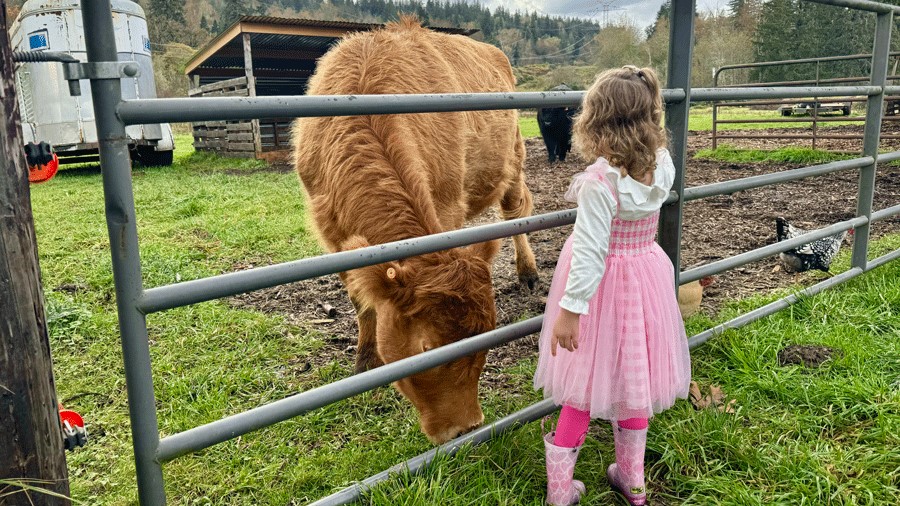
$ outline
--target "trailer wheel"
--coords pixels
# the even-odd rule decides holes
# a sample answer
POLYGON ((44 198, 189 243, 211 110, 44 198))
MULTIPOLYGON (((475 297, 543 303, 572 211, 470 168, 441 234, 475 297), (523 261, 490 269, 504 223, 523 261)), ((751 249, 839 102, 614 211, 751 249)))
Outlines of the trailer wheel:
POLYGON ((145 167, 162 166, 171 166, 173 162, 173 151, 157 151, 151 146, 138 146, 134 154, 133 159, 141 165, 145 167))
POLYGON ((842 115, 847 116, 849 116, 851 111, 850 106, 846 106, 842 108, 842 115))
POLYGON ((785 109, 781 110, 781 116, 788 117, 786 116, 791 116, 792 112, 791 109, 785 109))

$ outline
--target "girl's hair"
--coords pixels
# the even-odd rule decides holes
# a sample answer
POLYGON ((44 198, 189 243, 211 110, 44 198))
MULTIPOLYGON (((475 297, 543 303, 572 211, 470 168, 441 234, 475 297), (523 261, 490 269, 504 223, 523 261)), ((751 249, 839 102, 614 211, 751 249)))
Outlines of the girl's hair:
POLYGON ((573 141, 576 149, 585 157, 591 160, 605 156, 613 166, 623 169, 634 179, 639 179, 647 172, 656 169, 656 151, 667 144, 667 136, 661 123, 662 115, 662 100, 659 81, 653 69, 628 65, 618 69, 610 69, 600 73, 585 95, 581 111, 575 119, 573 141))

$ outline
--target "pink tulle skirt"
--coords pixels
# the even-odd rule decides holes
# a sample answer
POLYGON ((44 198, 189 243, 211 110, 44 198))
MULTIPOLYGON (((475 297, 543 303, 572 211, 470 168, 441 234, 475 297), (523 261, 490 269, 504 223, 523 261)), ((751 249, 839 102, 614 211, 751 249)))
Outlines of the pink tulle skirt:
POLYGON ((687 398, 690 380, 690 358, 686 336, 675 294, 672 263, 655 241, 640 253, 609 254, 606 259, 606 270, 596 294, 590 301, 589 313, 580 318, 579 348, 572 352, 557 346, 557 356, 551 356, 550 345, 553 326, 560 311, 558 304, 564 293, 572 256, 572 236, 562 250, 549 291, 539 347, 539 360, 534 381, 535 389, 543 389, 545 398, 551 398, 559 405, 567 404, 577 409, 590 412, 592 418, 619 420, 631 418, 648 418, 672 406, 677 398, 687 398))

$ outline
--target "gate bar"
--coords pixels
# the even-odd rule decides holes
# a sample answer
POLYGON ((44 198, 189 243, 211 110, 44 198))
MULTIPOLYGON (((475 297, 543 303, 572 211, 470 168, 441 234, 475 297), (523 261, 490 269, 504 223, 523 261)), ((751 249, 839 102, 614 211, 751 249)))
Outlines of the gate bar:
MULTIPOLYGON (((142 506, 164 505, 166 501, 161 465, 155 458, 159 437, 148 335, 145 316, 136 309, 136 302, 143 291, 130 158, 125 126, 115 114, 115 109, 122 96, 120 78, 110 79, 90 79, 102 171, 103 191, 116 297, 117 312, 120 330, 139 500, 142 506)), ((110 0, 91 0, 81 2, 84 32, 90 35, 85 40, 88 63, 118 61, 110 0)))
POLYGON ((883 265, 896 259, 900 258, 900 248, 892 252, 876 258, 868 262, 866 272, 875 268, 883 265))
MULTIPOLYGON (((687 140, 690 106, 692 100, 691 79, 695 8, 695 0, 672 0, 669 13, 670 25, 666 88, 677 88, 685 91, 687 99, 678 103, 666 103, 664 120, 665 128, 670 134, 670 153, 675 171, 674 179, 671 190, 681 196, 684 190, 684 173, 687 155, 687 140)), ((674 266, 674 285, 679 287, 683 202, 679 200, 663 206, 660 211, 658 227, 658 242, 674 266)))
POLYGON ((860 216, 855 218, 834 224, 830 226, 815 230, 785 241, 778 242, 737 255, 733 256, 685 271, 681 274, 681 284, 700 279, 707 276, 714 275, 751 262, 763 259, 772 255, 789 250, 816 240, 840 233, 849 229, 860 227, 868 223, 868 217, 860 216))
POLYGON ((708 197, 729 194, 739 191, 771 185, 789 182, 805 178, 827 174, 839 171, 859 168, 874 163, 873 157, 862 157, 848 160, 843 160, 802 168, 766 174, 688 188, 684 190, 684 201, 687 202, 708 197))
POLYGON ((877 155, 877 163, 891 162, 890 161, 900 160, 900 151, 891 151, 893 152, 882 153, 877 155))
POLYGON ((780 299, 711 328, 692 337, 688 340, 690 349, 696 348, 711 339, 730 329, 736 329, 786 308, 798 301, 803 297, 814 295, 826 289, 853 278, 866 271, 861 268, 853 267, 846 271, 791 295, 780 299))
POLYGON ((896 205, 889 208, 884 209, 874 212, 871 216, 869 222, 872 223, 886 219, 894 216, 900 214, 900 205, 896 205))
POLYGON ((560 409, 549 399, 534 404, 490 424, 479 428, 431 450, 354 484, 326 497, 312 503, 308 506, 325 506, 349 504, 354 502, 376 485, 389 479, 394 475, 406 471, 415 476, 432 462, 438 454, 453 456, 464 445, 468 443, 475 445, 483 443, 496 436, 550 414, 560 409))
POLYGON ((695 88, 691 90, 691 102, 704 102, 718 100, 747 100, 759 98, 802 98, 825 97, 864 96, 880 94, 883 88, 877 86, 854 86, 832 87, 752 87, 735 89, 723 88, 695 88))
POLYGON ((882 14, 888 14, 894 12, 900 13, 900 7, 866 0, 807 0, 809 2, 861 10, 874 12, 882 14))
MULTIPOLYGON (((885 87, 893 21, 892 10, 877 15, 871 70, 871 85, 885 87)), ((881 132, 883 108, 883 94, 869 96, 866 108, 866 119, 862 154, 877 158, 881 132)), ((874 190, 877 164, 874 163, 860 170, 858 185, 857 216, 871 217, 874 197, 874 190)), ((867 263, 869 228, 868 223, 858 228, 853 239, 852 266, 865 268, 867 263)), ((845 1, 863 1, 861 0, 841 0, 845 1)))
MULTIPOLYGON (((466 111, 476 110, 524 109, 546 107, 576 106, 580 104, 585 92, 581 91, 563 92, 523 92, 460 94, 356 95, 234 97, 132 99, 120 102, 116 113, 126 125, 159 123, 257 119, 271 117, 311 117, 466 111)), ((691 92, 691 101, 729 100, 763 98, 795 98, 870 95, 880 94, 883 88, 876 86, 847 86, 843 87, 768 87, 733 89, 696 89, 691 92)), ((663 100, 668 104, 681 103, 686 99, 683 88, 662 89, 663 100)))
MULTIPOLYGON (((577 210, 562 211, 479 226, 392 243, 325 255, 152 288, 145 290, 138 303, 139 310, 147 314, 274 286, 441 250, 504 237, 510 234, 531 232, 573 224, 577 210)), ((872 163, 872 157, 861 157, 802 168, 694 187, 685 190, 684 202, 775 184, 783 183, 842 170, 858 168, 872 163)), ((879 160, 900 159, 900 151, 879 155, 879 160)), ((674 204, 679 199, 674 192, 666 202, 674 204)))
POLYGON ((153 288, 146 290, 138 302, 138 308, 146 314, 292 282, 377 264, 413 256, 530 232, 574 224, 577 210, 566 210, 415 238, 261 267, 153 288))
POLYGON ((159 443, 157 455, 159 462, 165 462, 187 453, 200 450, 247 433, 325 406, 471 354, 510 342, 540 331, 544 316, 537 316, 524 321, 512 324, 413 356, 261 406, 163 438, 159 443))

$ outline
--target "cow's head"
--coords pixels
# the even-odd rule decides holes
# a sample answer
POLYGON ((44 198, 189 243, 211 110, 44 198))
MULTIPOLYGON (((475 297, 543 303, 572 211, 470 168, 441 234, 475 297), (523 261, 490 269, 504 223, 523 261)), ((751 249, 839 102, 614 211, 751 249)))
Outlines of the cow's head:
MULTIPOLYGON (((496 311, 491 280, 491 261, 500 246, 496 240, 471 246, 368 267, 347 272, 348 288, 364 305, 375 308, 377 323, 377 354, 384 363, 389 363, 492 330, 496 324, 496 311)), ((478 381, 485 362, 486 352, 481 352, 398 381, 394 385, 419 411, 422 430, 433 443, 443 443, 480 425, 484 419, 478 399, 478 381)))

